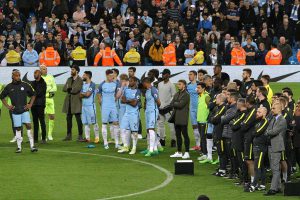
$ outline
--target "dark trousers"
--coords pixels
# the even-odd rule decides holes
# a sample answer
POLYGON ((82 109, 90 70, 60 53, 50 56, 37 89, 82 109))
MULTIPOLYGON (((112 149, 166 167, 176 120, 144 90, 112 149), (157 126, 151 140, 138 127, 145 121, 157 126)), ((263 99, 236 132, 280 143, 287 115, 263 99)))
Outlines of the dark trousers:
POLYGON ((226 166, 228 158, 227 157, 225 153, 225 143, 223 138, 221 139, 216 141, 217 150, 219 158, 220 164, 220 170, 226 170, 226 166))
POLYGON ((238 167, 240 170, 240 179, 242 182, 246 182, 248 177, 247 168, 244 158, 243 152, 238 150, 234 150, 234 155, 236 159, 236 164, 237 162, 238 167))
POLYGON ((45 113, 45 107, 41 106, 33 106, 31 110, 32 114, 34 130, 34 142, 36 143, 38 142, 38 138, 39 128, 41 125, 42 136, 42 140, 46 140, 46 131, 45 116, 44 111, 45 113))
POLYGON ((235 152, 233 148, 232 149, 231 139, 229 138, 225 138, 224 147, 227 161, 229 157, 230 163, 230 169, 231 167, 230 172, 232 174, 237 174, 238 172, 237 164, 235 156, 235 152))
POLYGON ((187 125, 176 125, 175 123, 175 128, 177 144, 177 148, 178 152, 181 152, 182 150, 182 136, 184 137, 185 151, 185 152, 189 152, 190 144, 190 140, 188 134, 188 130, 187 125))
POLYGON ((67 116, 67 133, 68 135, 72 135, 72 123, 73 115, 75 115, 76 120, 78 128, 78 132, 79 136, 82 136, 83 132, 83 127, 81 119, 81 115, 80 113, 74 114, 72 114, 68 113, 67 116))
POLYGON ((300 166, 300 148, 296 148, 294 149, 295 153, 295 159, 298 164, 299 168, 300 166))
POLYGON ((253 184, 255 187, 258 183, 260 179, 261 181, 261 185, 265 185, 266 183, 266 172, 265 163, 265 159, 267 155, 267 149, 262 147, 256 146, 253 148, 254 160, 254 166, 255 174, 253 184))
POLYGON ((208 127, 207 123, 198 123, 198 130, 200 135, 201 141, 200 145, 201 147, 201 152, 205 155, 207 155, 207 140, 206 142, 207 134, 207 125, 208 127))

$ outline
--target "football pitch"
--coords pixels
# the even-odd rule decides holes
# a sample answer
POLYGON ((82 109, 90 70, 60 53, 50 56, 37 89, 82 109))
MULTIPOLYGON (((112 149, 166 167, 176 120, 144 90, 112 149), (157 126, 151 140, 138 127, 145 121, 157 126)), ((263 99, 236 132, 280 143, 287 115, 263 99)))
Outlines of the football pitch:
MULTIPOLYGON (((169 139, 164 152, 157 156, 147 158, 138 153, 132 156, 125 154, 118 154, 112 144, 109 150, 104 150, 103 145, 99 144, 94 148, 86 148, 87 144, 76 142, 77 130, 75 119, 73 125, 73 141, 67 142, 61 142, 66 134, 66 116, 61 111, 65 95, 60 85, 55 97, 56 115, 54 135, 54 140, 43 145, 38 144, 39 151, 34 154, 30 152, 26 135, 23 144, 23 152, 19 154, 14 153, 17 144, 8 143, 12 136, 11 125, 7 109, 3 107, 0 122, 0 200, 91 200, 102 199, 177 200, 195 200, 199 194, 205 194, 213 200, 238 200, 242 199, 259 200, 272 199, 276 200, 285 199, 299 199, 299 197, 285 197, 281 194, 270 197, 263 196, 263 192, 244 193, 242 187, 233 185, 234 181, 217 177, 211 175, 218 166, 207 164, 201 165, 196 161, 198 152, 191 152, 191 156, 195 163, 195 176, 174 176, 174 164, 175 160, 168 157, 177 150, 169 147, 169 139)), ((295 101, 300 97, 300 83, 275 83, 271 85, 274 93, 280 92, 282 88, 287 86, 293 88, 295 101)), ((138 152, 146 148, 146 140, 138 140, 138 152)), ((190 127, 191 146, 194 144, 193 134, 190 127)), ((144 115, 142 111, 142 120, 144 128, 144 115)), ((100 116, 98 107, 98 116, 100 116)))

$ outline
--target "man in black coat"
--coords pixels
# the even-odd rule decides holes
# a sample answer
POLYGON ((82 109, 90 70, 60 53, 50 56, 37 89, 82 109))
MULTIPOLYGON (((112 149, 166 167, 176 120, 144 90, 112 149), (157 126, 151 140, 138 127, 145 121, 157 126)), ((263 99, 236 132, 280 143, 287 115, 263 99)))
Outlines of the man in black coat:
POLYGON ((47 87, 46 83, 42 77, 41 79, 41 71, 37 69, 34 73, 34 76, 35 80, 31 82, 31 84, 36 93, 36 98, 33 105, 31 110, 32 112, 33 121, 34 129, 34 142, 37 143, 38 141, 38 137, 39 127, 41 126, 42 135, 42 139, 41 143, 44 144, 46 143, 46 132, 45 115, 45 111, 46 93, 47 87))

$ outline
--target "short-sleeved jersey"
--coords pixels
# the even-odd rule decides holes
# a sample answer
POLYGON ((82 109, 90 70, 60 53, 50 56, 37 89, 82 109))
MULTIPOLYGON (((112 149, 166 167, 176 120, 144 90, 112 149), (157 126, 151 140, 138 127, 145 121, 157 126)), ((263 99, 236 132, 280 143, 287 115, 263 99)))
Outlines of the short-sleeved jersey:
POLYGON ((102 108, 109 108, 116 107, 116 97, 115 97, 117 90, 117 83, 115 82, 109 82, 103 81, 98 88, 98 92, 102 97, 102 108))
POLYGON ((125 96, 127 100, 137 100, 138 102, 136 106, 128 105, 130 104, 124 104, 126 105, 126 109, 125 113, 135 113, 139 111, 139 107, 141 95, 141 93, 139 89, 126 88, 124 91, 124 96, 125 96))
POLYGON ((156 100, 160 98, 159 97, 157 88, 156 88, 152 86, 151 88, 147 89, 145 96, 146 98, 146 111, 149 110, 159 109, 158 108, 156 101, 156 100))
POLYGON ((123 89, 120 87, 117 88, 117 92, 118 91, 122 89, 122 91, 121 95, 117 102, 118 102, 117 105, 117 106, 120 110, 120 108, 125 108, 126 106, 126 104, 122 103, 122 99, 121 101, 123 94, 124 96, 125 91, 128 87, 127 86, 123 88, 123 89))
POLYGON ((21 114, 26 111, 24 109, 24 108, 27 103, 27 97, 30 97, 35 96, 35 92, 33 88, 28 83, 20 81, 20 82, 15 83, 11 83, 6 86, 2 92, 0 96, 0 99, 3 99, 7 97, 8 96, 11 100, 11 105, 15 107, 13 111, 14 114, 21 114))
POLYGON ((197 92, 197 83, 199 82, 192 83, 191 81, 187 86, 187 90, 190 96, 190 108, 191 110, 196 109, 197 109, 198 105, 198 96, 199 96, 197 92))
POLYGON ((96 103, 95 102, 96 86, 95 83, 91 82, 92 83, 84 83, 82 87, 81 93, 84 93, 91 92, 91 95, 89 97, 85 98, 82 99, 82 106, 92 106, 96 103))

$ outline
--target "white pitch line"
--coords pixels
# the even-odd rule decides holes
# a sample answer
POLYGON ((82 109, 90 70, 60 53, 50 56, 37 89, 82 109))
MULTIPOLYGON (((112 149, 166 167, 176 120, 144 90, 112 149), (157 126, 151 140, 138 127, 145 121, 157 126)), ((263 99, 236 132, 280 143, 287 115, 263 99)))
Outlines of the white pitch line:
MULTIPOLYGON (((147 189, 142 191, 129 194, 116 196, 103 198, 97 199, 95 200, 106 200, 117 199, 135 196, 140 195, 154 191, 165 187, 172 181, 174 177, 172 173, 164 168, 159 166, 155 164, 144 161, 137 160, 128 158, 119 157, 117 156, 103 155, 91 153, 78 152, 70 151, 56 150, 44 149, 40 149, 38 150, 46 151, 62 153, 76 154, 81 155, 88 155, 92 156, 105 157, 110 158, 117 159, 139 163, 153 167, 162 172, 166 175, 166 179, 160 184, 152 188, 147 189)), ((0 147, 1 148, 12 148, 10 147, 0 147)))

